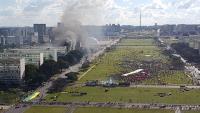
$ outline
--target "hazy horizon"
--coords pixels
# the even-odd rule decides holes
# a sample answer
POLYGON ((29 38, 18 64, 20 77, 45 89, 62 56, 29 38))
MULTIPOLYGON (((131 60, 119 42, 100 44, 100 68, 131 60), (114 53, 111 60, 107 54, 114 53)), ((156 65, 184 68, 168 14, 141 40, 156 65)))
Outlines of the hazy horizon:
POLYGON ((10 26, 22 27, 23 26, 31 26, 35 23, 44 23, 48 26, 56 26, 57 22, 61 22, 64 11, 68 10, 72 11, 72 15, 73 14, 78 12, 79 14, 78 19, 81 16, 80 22, 85 25, 103 25, 111 23, 116 24, 139 26, 139 21, 140 9, 142 13, 142 25, 146 26, 147 25, 154 25, 154 23, 158 23, 158 25, 169 24, 200 24, 200 7, 197 5, 200 4, 200 0, 139 0, 83 0, 24 0, 0 0, 0 25, 5 27, 10 26))

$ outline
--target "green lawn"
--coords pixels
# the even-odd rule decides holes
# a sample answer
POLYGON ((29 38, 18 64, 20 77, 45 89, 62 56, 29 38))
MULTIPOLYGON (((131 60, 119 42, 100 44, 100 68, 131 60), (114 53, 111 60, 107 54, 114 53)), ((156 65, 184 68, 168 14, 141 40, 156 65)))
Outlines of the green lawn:
POLYGON ((156 88, 115 88, 111 89, 107 92, 105 92, 105 88, 99 87, 69 87, 64 91, 67 93, 49 94, 46 98, 46 100, 49 101, 53 101, 52 97, 56 96, 54 95, 58 96, 57 101, 63 102, 67 102, 78 101, 76 102, 83 101, 105 102, 125 102, 150 103, 154 102, 159 103, 164 103, 183 104, 199 104, 200 102, 200 90, 198 89, 191 89, 191 91, 183 92, 182 92, 178 89, 172 89, 162 88, 164 89, 156 88), (70 92, 85 92, 88 94, 84 96, 75 96, 69 93, 70 92), (172 94, 172 95, 164 97, 160 97, 156 95, 159 93, 161 93, 172 94))
POLYGON ((110 52, 106 52, 104 56, 101 57, 93 62, 94 66, 96 63, 96 67, 86 74, 79 82, 84 82, 88 80, 103 80, 108 79, 109 76, 113 74, 121 73, 121 71, 132 71, 138 69, 136 68, 130 68, 132 69, 122 68, 120 65, 124 59, 139 61, 144 60, 150 60, 148 59, 155 60, 160 60, 164 63, 167 63, 168 61, 166 57, 167 56, 162 55, 160 50, 155 46, 148 46, 150 47, 144 46, 146 47, 141 46, 129 47, 124 46, 122 47, 118 47, 114 50, 110 52), (148 55, 150 56, 145 56, 148 55))
POLYGON ((140 46, 153 46, 154 44, 154 43, 153 39, 124 39, 121 41, 122 42, 117 45, 127 45, 140 46))
POLYGON ((174 111, 168 110, 154 110, 140 109, 124 109, 110 108, 80 108, 76 109, 74 113, 174 113, 174 111))
MULTIPOLYGON (((115 102, 130 102, 128 101, 137 102, 145 102, 150 103, 154 102, 165 103, 190 103, 199 104, 200 100, 196 98, 200 97, 200 90, 194 90, 182 93, 177 89, 156 89, 150 88, 152 89, 142 88, 115 88, 106 93, 104 92, 105 88, 95 87, 79 87, 77 88, 71 87, 66 88, 66 92, 74 91, 87 92, 88 94, 84 96, 72 96, 71 94, 67 93, 50 94, 46 97, 47 101, 54 101, 50 99, 56 95, 58 96, 57 101, 65 102, 66 101, 91 101, 106 102, 110 101, 115 102), (155 96, 159 92, 164 93, 172 93, 172 96, 162 97, 155 96)), ((122 67, 123 60, 125 59, 129 62, 133 61, 137 61, 139 63, 145 60, 158 60, 162 63, 165 64, 169 63, 169 58, 162 54, 160 49, 156 46, 119 46, 114 50, 107 52, 101 57, 97 59, 93 62, 91 66, 96 65, 93 69, 86 74, 79 82, 83 83, 89 80, 106 80, 111 75, 115 74, 122 73, 122 71, 128 71, 126 72, 132 71, 138 68, 133 67, 127 68, 122 67)), ((181 71, 175 71, 171 73, 164 74, 160 72, 158 74, 160 80, 168 83, 169 84, 190 84, 191 82, 187 76, 181 71)), ((155 78, 149 79, 151 80, 144 81, 144 84, 156 84, 155 78)), ((148 44, 153 40, 146 39, 144 40, 140 40, 136 43, 141 43, 148 44)), ((131 42, 131 39, 127 40, 122 40, 122 43, 128 43, 128 42, 135 43, 135 39, 131 42)), ((81 72, 82 75, 85 72, 81 72)))
POLYGON ((39 106, 34 106, 24 112, 25 113, 66 113, 67 112, 67 108, 61 107, 53 107, 39 106))
POLYGON ((19 100, 19 96, 14 92, 4 91, 0 91, 0 104, 12 104, 18 101, 19 100))
MULTIPOLYGON (((123 39, 121 43, 119 44, 127 44, 131 43, 139 45, 147 45, 151 44, 151 46, 118 46, 113 50, 109 52, 107 52, 101 57, 95 60, 91 66, 96 65, 93 69, 86 74, 85 75, 79 82, 85 82, 88 80, 104 80, 109 79, 109 76, 121 73, 133 71, 139 68, 135 67, 130 67, 126 68, 121 66, 124 60, 132 61, 136 61, 139 63, 143 61, 152 61, 154 60, 162 62, 164 64, 170 64, 169 59, 167 56, 163 55, 161 50, 156 46, 154 44, 152 39, 123 39)), ((171 84, 190 84, 192 83, 190 79, 184 74, 184 71, 177 71, 174 73, 170 73, 167 75, 165 75, 161 73, 158 75, 160 80, 166 83, 171 84)), ((143 84, 156 84, 158 83, 158 79, 157 79, 153 78, 144 82, 143 84)), ((84 73, 85 72, 81 72, 80 75, 84 73)))

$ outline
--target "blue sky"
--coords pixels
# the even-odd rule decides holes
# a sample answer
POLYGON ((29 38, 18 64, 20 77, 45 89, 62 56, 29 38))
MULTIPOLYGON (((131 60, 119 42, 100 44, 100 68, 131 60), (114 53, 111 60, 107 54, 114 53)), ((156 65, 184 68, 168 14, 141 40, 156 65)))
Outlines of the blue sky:
POLYGON ((115 23, 135 25, 139 25, 139 15, 140 9, 142 12, 142 25, 153 25, 154 23, 163 24, 200 24, 200 0, 0 0, 0 26, 32 26, 33 23, 45 23, 50 26, 55 26, 57 22, 61 21, 64 14, 68 16, 70 10, 70 15, 73 15, 75 17, 72 19, 76 19, 83 24, 95 24, 100 25, 108 23, 115 23))

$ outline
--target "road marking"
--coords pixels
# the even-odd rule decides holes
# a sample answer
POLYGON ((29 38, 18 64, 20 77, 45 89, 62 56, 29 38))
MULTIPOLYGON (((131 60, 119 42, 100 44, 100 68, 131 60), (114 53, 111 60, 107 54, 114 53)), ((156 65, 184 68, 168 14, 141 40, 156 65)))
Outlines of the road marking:
POLYGON ((83 77, 97 65, 93 65, 90 69, 88 69, 85 73, 81 75, 78 79, 79 80, 83 77))

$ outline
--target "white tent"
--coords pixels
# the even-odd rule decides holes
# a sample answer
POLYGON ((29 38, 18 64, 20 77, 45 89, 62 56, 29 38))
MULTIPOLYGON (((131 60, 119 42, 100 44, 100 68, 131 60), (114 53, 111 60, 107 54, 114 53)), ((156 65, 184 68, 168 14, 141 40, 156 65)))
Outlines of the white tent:
POLYGON ((129 73, 128 73, 121 75, 125 77, 131 75, 136 74, 144 70, 145 69, 138 69, 134 71, 129 73))

